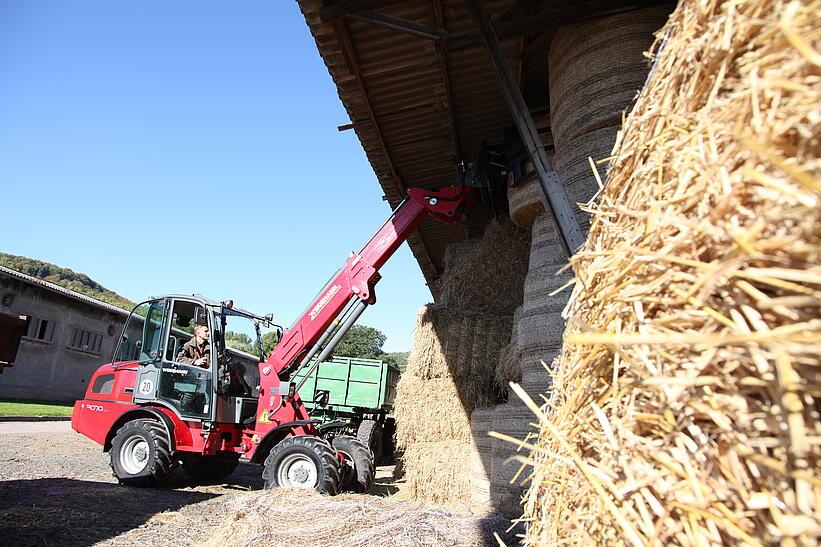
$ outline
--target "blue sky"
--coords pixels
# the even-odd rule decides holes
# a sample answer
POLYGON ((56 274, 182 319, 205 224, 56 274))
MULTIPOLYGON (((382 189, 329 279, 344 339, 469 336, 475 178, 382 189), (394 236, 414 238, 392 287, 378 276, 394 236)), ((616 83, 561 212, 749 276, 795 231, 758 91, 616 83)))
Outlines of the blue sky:
MULTIPOLYGON (((354 132, 335 129, 349 120, 295 2, 0 0, 0 184, 3 206, 0 251, 42 259, 87 274, 105 286, 133 300, 167 292, 198 292, 217 299, 233 298, 237 304, 260 313, 271 312, 288 326, 352 250, 357 250, 391 213, 354 132)), ((378 304, 367 310, 360 323, 375 326, 387 335, 386 351, 408 351, 417 309, 432 298, 406 244, 382 270, 383 279, 377 287, 378 304)))

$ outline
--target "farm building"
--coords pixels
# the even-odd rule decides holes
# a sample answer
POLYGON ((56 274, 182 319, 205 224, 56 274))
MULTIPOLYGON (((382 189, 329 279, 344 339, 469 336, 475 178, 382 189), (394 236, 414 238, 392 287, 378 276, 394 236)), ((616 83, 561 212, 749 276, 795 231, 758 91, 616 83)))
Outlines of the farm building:
POLYGON ((0 397, 71 402, 81 398, 86 391, 88 380, 101 364, 110 360, 128 314, 125 310, 55 284, 0 266, 0 311, 9 314, 28 316, 28 328, 20 344, 16 362, 13 367, 5 369, 0 384, 0 397))
POLYGON ((338 2, 324 7, 320 1, 299 2, 351 120, 347 128, 356 131, 391 207, 397 207, 408 187, 453 184, 478 164, 493 177, 502 178, 508 195, 492 196, 494 207, 476 203, 462 226, 426 221, 408 242, 434 296, 434 303, 420 313, 409 368, 400 385, 397 404, 399 448, 405 450, 404 477, 418 501, 489 505, 514 517, 520 513, 521 481, 511 483, 519 468, 515 446, 486 436, 489 428, 523 439, 531 430, 532 413, 520 399, 507 396, 507 381, 517 381, 537 401, 551 383, 545 368, 559 353, 564 323, 561 314, 570 292, 566 287, 573 271, 555 275, 567 262, 566 246, 544 201, 541 179, 558 180, 573 209, 568 224, 575 227, 577 247, 589 225, 588 217, 575 204, 589 201, 600 188, 588 161, 609 157, 624 115, 648 76, 649 60, 643 55, 675 6, 668 2, 420 1, 403 2, 338 2), (498 40, 485 40, 489 30, 498 40))
POLYGON ((486 195, 459 226, 426 221, 408 241, 435 300, 419 313, 412 352, 397 394, 397 445, 404 453, 400 473, 415 501, 490 507, 511 516, 525 515, 528 543, 719 543, 765 537, 771 542, 818 537, 818 403, 812 387, 818 368, 818 175, 817 8, 799 2, 701 3, 518 0, 300 1, 300 6, 351 120, 339 130, 355 130, 391 207, 399 205, 407 189, 501 177, 507 195, 486 195))

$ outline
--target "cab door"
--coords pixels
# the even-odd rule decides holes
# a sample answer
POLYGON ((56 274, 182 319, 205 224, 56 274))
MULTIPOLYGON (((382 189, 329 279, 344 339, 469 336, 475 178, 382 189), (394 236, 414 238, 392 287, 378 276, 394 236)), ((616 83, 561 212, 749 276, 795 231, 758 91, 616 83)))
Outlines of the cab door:
POLYGON ((207 307, 199 302, 182 299, 170 299, 166 324, 164 328, 165 335, 160 358, 157 398, 165 404, 175 409, 183 418, 193 420, 211 420, 213 415, 213 369, 216 360, 210 357, 216 355, 210 336, 202 348, 209 357, 208 361, 200 366, 194 365, 185 355, 183 347, 194 339, 194 331, 197 326, 207 327, 210 333, 213 327, 213 320, 207 307))
POLYGON ((133 352, 134 356, 139 362, 137 373, 137 380, 134 387, 134 403, 141 403, 154 402, 157 398, 158 389, 160 381, 161 360, 168 305, 166 298, 143 303, 132 312, 120 346, 127 352, 133 352), (129 338, 132 332, 141 326, 139 339, 132 342, 129 338))

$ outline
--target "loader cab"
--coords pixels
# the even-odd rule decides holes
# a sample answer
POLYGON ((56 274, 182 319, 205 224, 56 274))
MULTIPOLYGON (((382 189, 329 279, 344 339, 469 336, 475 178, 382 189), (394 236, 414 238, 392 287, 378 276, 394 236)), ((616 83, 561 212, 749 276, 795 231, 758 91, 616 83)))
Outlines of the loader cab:
POLYGON ((133 388, 133 403, 165 406, 185 420, 230 423, 241 423, 255 413, 257 399, 255 389, 258 384, 258 365, 262 358, 259 327, 267 319, 233 308, 232 303, 214 302, 199 296, 170 295, 140 303, 129 316, 115 354, 114 362, 137 361, 136 379, 133 388), (195 333, 200 326, 208 329, 208 340, 197 339, 195 333), (245 330, 241 336, 228 328, 244 322, 245 330), (192 360, 205 356, 205 361, 195 365, 192 360))

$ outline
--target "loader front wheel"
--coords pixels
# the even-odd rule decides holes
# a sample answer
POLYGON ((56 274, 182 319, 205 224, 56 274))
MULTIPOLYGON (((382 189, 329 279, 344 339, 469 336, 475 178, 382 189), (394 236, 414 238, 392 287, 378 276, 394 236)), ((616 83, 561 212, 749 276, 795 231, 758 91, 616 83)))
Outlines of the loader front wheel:
POLYGON ((340 463, 334 450, 328 442, 318 437, 307 435, 300 435, 283 440, 272 449, 265 461, 263 475, 265 488, 284 487, 314 489, 321 493, 333 495, 338 492, 341 474, 340 463))
POLYGON ((112 442, 110 453, 112 471, 121 484, 139 487, 152 487, 157 486, 166 480, 176 466, 172 458, 168 436, 163 426, 157 421, 146 419, 136 419, 128 422, 118 430, 112 442))
POLYGON ((375 473, 374 457, 372 452, 367 445, 355 437, 341 435, 333 438, 333 448, 342 453, 346 461, 345 464, 353 467, 344 475, 345 479, 341 487, 342 490, 349 490, 357 492, 367 492, 373 481, 375 473))

